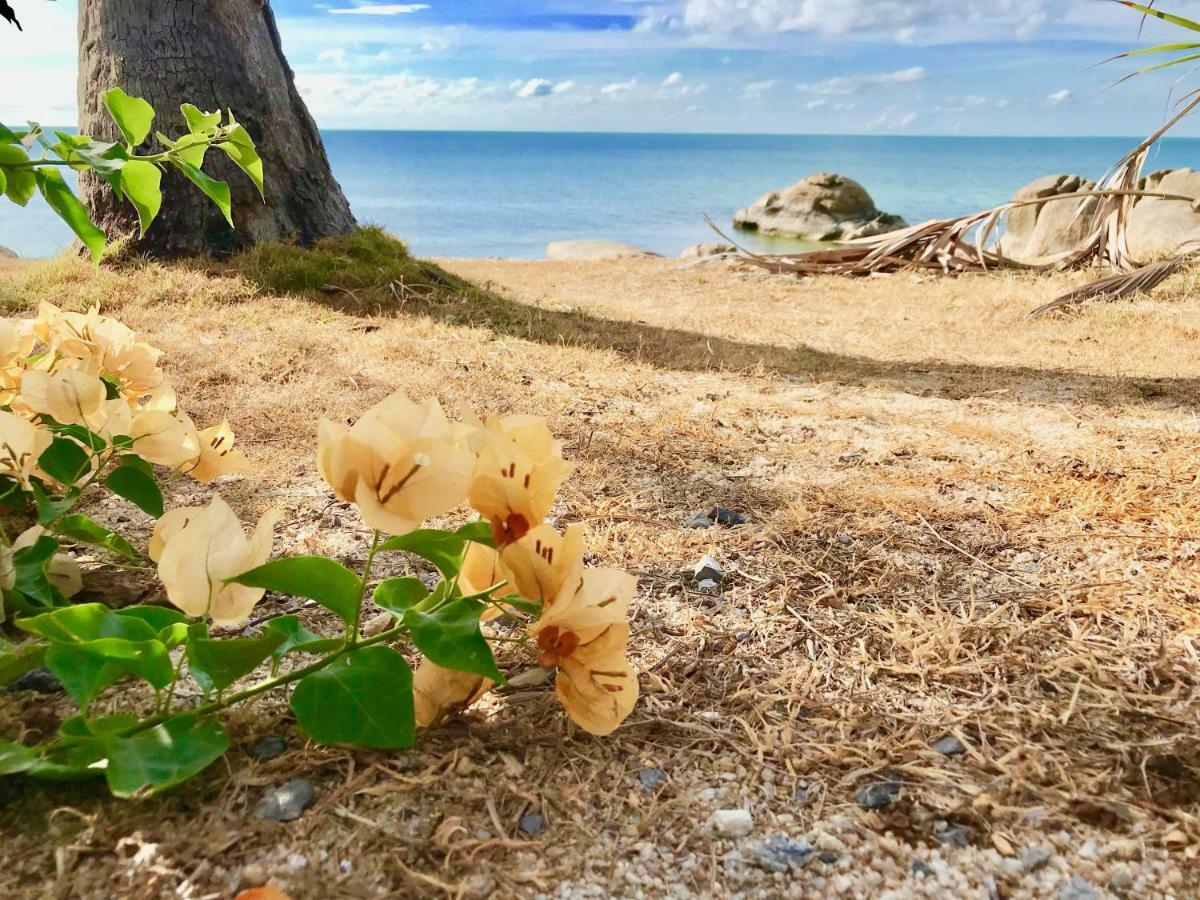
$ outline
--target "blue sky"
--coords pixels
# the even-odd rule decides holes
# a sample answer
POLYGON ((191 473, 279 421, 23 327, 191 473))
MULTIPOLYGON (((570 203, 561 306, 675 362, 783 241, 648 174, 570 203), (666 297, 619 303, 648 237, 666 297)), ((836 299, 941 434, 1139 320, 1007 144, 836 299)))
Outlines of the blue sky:
MULTIPOLYGON (((1144 133, 1162 120, 1177 75, 1158 73, 1106 90, 1129 66, 1092 67, 1097 61, 1138 43, 1138 16, 1108 0, 426 0, 414 4, 375 0, 273 0, 288 57, 316 119, 325 128, 578 130, 819 133, 1076 135, 1144 133)), ((11 0, 27 30, 0 28, 0 119, 69 122, 75 117, 74 0, 11 0)), ((1162 0, 1172 10, 1200 15, 1199 0, 1162 0)), ((1170 33, 1155 23, 1142 38, 1152 41, 1170 33)), ((1200 125, 1189 124, 1182 133, 1200 134, 1200 125)))

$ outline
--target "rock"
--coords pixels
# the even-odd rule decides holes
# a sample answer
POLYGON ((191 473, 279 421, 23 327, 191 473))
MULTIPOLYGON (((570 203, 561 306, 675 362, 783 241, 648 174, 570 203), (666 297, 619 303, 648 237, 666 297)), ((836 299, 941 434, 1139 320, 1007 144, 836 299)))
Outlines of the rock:
POLYGON ((943 822, 939 822, 934 830, 934 836, 939 843, 952 848, 965 848, 971 844, 971 833, 964 827, 943 822))
POLYGON ((737 248, 730 244, 724 243, 708 243, 694 245, 684 250, 680 255, 680 259, 699 259, 738 253, 737 248))
POLYGON ((906 227, 903 218, 878 211, 871 197, 861 184, 843 176, 830 173, 817 173, 808 176, 793 186, 766 194, 750 206, 735 214, 733 222, 735 227, 768 235, 775 235, 813 241, 839 241, 880 234, 906 227))
POLYGON ((0 258, 7 259, 18 259, 19 255, 14 251, 4 246, 0 246, 0 258))
POLYGON ((952 735, 948 735, 931 744, 931 748, 936 752, 945 756, 958 756, 966 753, 966 747, 958 738, 952 735))
POLYGON ((268 762, 281 756, 287 749, 286 741, 282 738, 277 736, 269 736, 260 740, 250 748, 249 754, 255 759, 261 762, 268 762))
POLYGON ((819 853, 817 858, 821 862, 827 865, 833 865, 838 861, 839 856, 836 852, 830 851, 824 851, 819 853))
POLYGON ((717 524, 727 527, 739 526, 747 523, 747 519, 739 513, 733 510, 723 507, 717 506, 708 513, 708 518, 717 524))
MULTIPOLYGON (((1136 204, 1130 216, 1127 231, 1127 240, 1130 253, 1138 261, 1147 261, 1173 255, 1185 249, 1193 249, 1200 244, 1200 215, 1188 201, 1145 198, 1136 204)), ((1158 183, 1146 189, 1200 199, 1200 172, 1185 168, 1156 174, 1158 183)))
POLYGON ((1063 887, 1059 894, 1059 900, 1102 900, 1102 894, 1085 879, 1078 875, 1074 875, 1063 887))
POLYGON ((311 804, 315 796, 314 786, 307 779, 293 779, 267 793, 259 804, 258 815, 267 820, 281 822, 289 822, 299 818, 311 804))
POLYGON ((709 517, 702 514, 696 514, 686 523, 685 527, 689 529, 707 529, 712 527, 714 523, 709 517))
POLYGON ((725 580, 725 571, 718 561, 710 555, 705 555, 696 565, 693 570, 693 575, 697 583, 703 587, 703 582, 713 582, 715 586, 725 580))
POLYGON ((928 864, 923 861, 915 858, 910 864, 910 868, 913 873, 927 878, 934 876, 934 871, 928 864))
POLYGON ((1079 199, 1052 200, 1055 196, 1094 189, 1095 184, 1077 175, 1060 174, 1044 176, 1019 189, 1013 196, 1013 201, 1029 201, 1045 199, 1049 202, 1023 206, 1012 210, 1007 214, 1005 233, 999 245, 1005 256, 1024 261, 1036 260, 1071 250, 1079 246, 1092 227, 1097 200, 1093 198, 1085 199, 1085 212, 1076 218, 1080 203, 1079 199))
POLYGON ((42 694, 54 694, 63 692, 63 686, 57 677, 47 668, 35 668, 16 679, 6 688, 10 692, 17 692, 30 691, 42 694))
POLYGON ((518 823, 519 830, 528 837, 535 837, 545 830, 545 821, 544 816, 540 813, 532 813, 521 817, 518 823))
POLYGON ((1054 851, 1049 847, 1040 845, 1022 849, 1018 857, 1025 871, 1030 872, 1037 871, 1046 866, 1054 855, 1054 851))
POLYGON ((780 873, 788 871, 792 867, 799 867, 805 864, 813 854, 813 849, 808 843, 795 841, 783 834, 770 836, 756 851, 756 857, 761 867, 768 871, 780 873))
POLYGON ((807 784, 799 784, 796 788, 793 794, 793 802, 797 805, 802 806, 808 804, 808 796, 809 788, 807 784))
POLYGON ((1135 881, 1133 874, 1126 867, 1120 867, 1110 877, 1108 884, 1109 889, 1115 894, 1122 896, 1132 891, 1134 887, 1135 881))
POLYGON ((713 813, 711 819, 712 826, 718 835, 728 838, 740 838, 750 834, 754 826, 753 817, 747 809, 732 809, 718 810, 713 813))
POLYGON ((547 258, 551 260, 568 261, 587 261, 661 257, 657 253, 637 246, 602 240, 569 240, 549 243, 546 249, 547 258))
POLYGON ((644 768, 638 774, 638 778, 643 789, 647 791, 651 791, 660 784, 664 783, 667 779, 666 772, 659 768, 644 768))
POLYGON ((898 798, 902 785, 897 779, 868 783, 855 794, 855 801, 865 810, 881 810, 887 808, 898 798))

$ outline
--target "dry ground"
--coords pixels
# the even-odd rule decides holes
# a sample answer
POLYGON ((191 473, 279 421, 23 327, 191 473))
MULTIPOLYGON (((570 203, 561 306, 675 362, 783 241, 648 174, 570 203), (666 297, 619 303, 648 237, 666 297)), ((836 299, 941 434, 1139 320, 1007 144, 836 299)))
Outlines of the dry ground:
MULTIPOLYGON (((788 281, 719 264, 680 271, 672 261, 568 264, 452 260, 447 268, 495 291, 485 311, 470 299, 424 306, 400 289, 394 308, 354 315, 333 291, 326 301, 275 296, 240 278, 153 267, 123 275, 58 261, 0 282, 0 301, 11 311, 47 298, 79 307, 96 299, 167 351, 183 403, 202 425, 229 414, 260 473, 221 490, 249 516, 273 503, 289 512, 279 549, 362 556, 354 512, 333 502, 313 471, 314 424, 321 415, 347 418, 398 387, 487 411, 544 413, 580 467, 556 511, 560 522, 586 522, 598 559, 641 575, 633 651, 643 675, 643 703, 612 739, 588 738, 563 719, 547 686, 501 695, 407 754, 356 753, 307 746, 277 698, 231 718, 235 749, 186 791, 136 804, 109 801, 97 787, 9 786, 0 813, 7 854, 0 890, 7 897, 222 897, 270 877, 298 898, 456 895, 1042 897, 1089 885, 1134 896, 1200 896, 1194 858, 1200 842, 1198 597, 1200 302, 1187 275, 1154 298, 1026 324, 1022 316, 1068 282, 1013 277, 788 281), (295 776, 318 785, 315 806, 289 826, 259 821, 254 809, 265 789, 295 776), (758 850, 781 836, 816 845, 802 867, 776 873, 758 850), (736 807, 753 813, 754 833, 732 841, 713 834, 710 813, 736 807), (748 526, 688 531, 683 522, 718 503, 747 514, 748 526), (861 810, 854 792, 881 777, 903 784, 897 801, 880 812, 861 810), (685 574, 704 553, 723 561, 729 576, 719 591, 700 592, 685 574), (291 751, 267 764, 246 754, 263 735, 285 736, 291 751), (517 829, 521 817, 540 810, 547 828, 532 839, 517 829), (929 746, 952 734, 967 752, 947 758, 929 746), (666 780, 645 790, 638 773, 661 768, 666 780)), ((45 710, 45 700, 10 697, 0 718, 5 735, 45 710)), ((204 491, 178 480, 175 501, 201 500, 204 491)))

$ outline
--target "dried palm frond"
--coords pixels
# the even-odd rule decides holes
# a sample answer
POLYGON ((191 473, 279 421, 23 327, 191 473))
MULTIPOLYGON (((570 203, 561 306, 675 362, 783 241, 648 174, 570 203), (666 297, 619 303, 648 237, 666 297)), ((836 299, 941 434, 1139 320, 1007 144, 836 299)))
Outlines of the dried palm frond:
POLYGON ((1027 318, 1035 318, 1089 300, 1104 300, 1111 301, 1129 298, 1152 290, 1169 277, 1200 258, 1200 251, 1192 250, 1185 253, 1141 267, 1131 272, 1122 272, 1087 284, 1066 293, 1032 311, 1027 318))

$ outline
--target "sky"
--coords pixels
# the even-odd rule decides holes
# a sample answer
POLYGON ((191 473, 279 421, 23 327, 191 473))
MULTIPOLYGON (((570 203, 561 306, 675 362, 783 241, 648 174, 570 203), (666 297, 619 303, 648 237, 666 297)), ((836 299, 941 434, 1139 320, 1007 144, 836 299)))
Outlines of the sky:
MULTIPOLYGON (((1172 101, 1194 85, 1184 70, 1154 73, 1113 86, 1132 67, 1128 62, 1094 64, 1141 43, 1180 38, 1176 30, 1152 22, 1139 39, 1139 16, 1109 0, 430 0, 400 4, 381 0, 272 0, 285 48, 302 94, 323 129, 374 129, 1016 135, 1141 135, 1160 124, 1172 101)), ((75 119, 76 0, 10 0, 26 30, 0 27, 0 121, 70 123, 75 119)), ((1167 10, 1200 16, 1200 0, 1159 0, 1167 10)), ((1200 120, 1178 132, 1200 136, 1200 120)))

